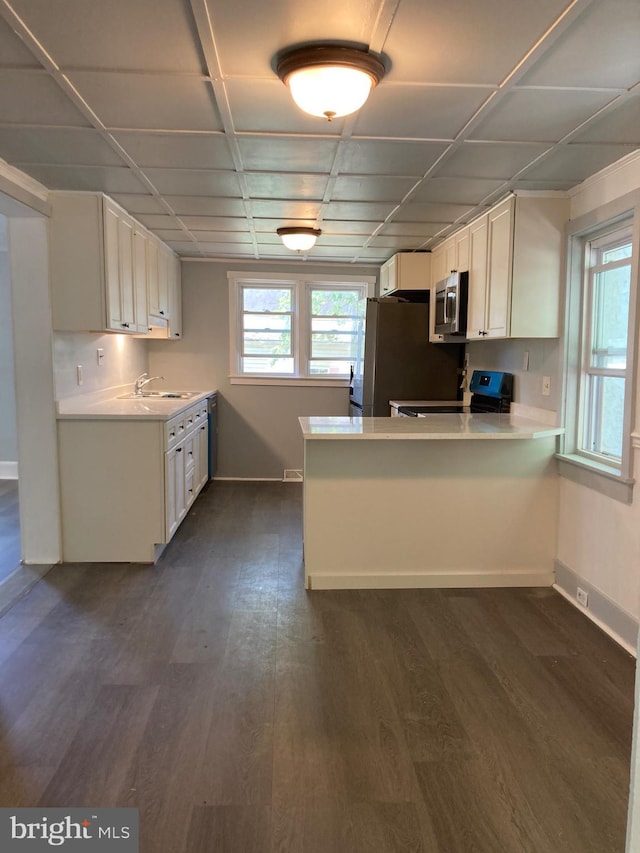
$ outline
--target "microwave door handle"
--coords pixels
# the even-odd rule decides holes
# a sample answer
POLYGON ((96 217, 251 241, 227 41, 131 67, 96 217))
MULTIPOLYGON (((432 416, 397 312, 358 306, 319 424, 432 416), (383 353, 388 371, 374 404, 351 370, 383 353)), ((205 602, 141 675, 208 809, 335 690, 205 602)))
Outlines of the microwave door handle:
POLYGON ((448 295, 448 287, 445 286, 444 290, 443 309, 443 323, 445 326, 448 322, 448 313, 447 309, 448 295))

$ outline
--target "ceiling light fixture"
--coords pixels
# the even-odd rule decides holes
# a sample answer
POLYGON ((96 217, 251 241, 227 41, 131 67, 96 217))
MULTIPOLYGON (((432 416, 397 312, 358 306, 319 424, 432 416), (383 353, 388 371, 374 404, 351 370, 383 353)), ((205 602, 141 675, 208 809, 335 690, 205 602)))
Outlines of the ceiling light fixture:
POLYGON ((304 111, 314 116, 325 117, 330 121, 334 118, 352 114, 364 104, 373 88, 380 82, 385 72, 384 65, 378 57, 366 50, 330 44, 321 44, 287 50, 278 60, 276 69, 279 77, 289 89, 296 104, 304 111))
POLYGON ((277 233, 286 247, 291 250, 300 252, 307 251, 313 247, 322 230, 309 227, 296 226, 298 227, 282 227, 277 229, 277 233))

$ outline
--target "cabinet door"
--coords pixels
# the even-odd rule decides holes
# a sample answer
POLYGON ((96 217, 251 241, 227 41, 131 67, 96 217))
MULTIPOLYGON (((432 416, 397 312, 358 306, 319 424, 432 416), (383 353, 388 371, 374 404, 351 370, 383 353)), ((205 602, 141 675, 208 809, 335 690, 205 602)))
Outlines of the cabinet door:
POLYGON ((180 259, 174 256, 170 256, 169 261, 169 274, 168 278, 169 296, 168 306, 169 310, 169 339, 179 339, 182 335, 182 301, 181 278, 181 264, 180 259))
POLYGON ((176 489, 177 479, 177 467, 179 455, 174 449, 165 454, 165 541, 169 542, 179 525, 176 489))
POLYGON ((169 253, 159 246, 158 251, 158 316, 168 319, 169 315, 168 297, 169 253))
POLYGON ((149 319, 147 281, 147 239, 145 233, 134 227, 133 244, 133 283, 135 303, 135 322, 136 330, 140 333, 148 333, 149 319))
POLYGON ((197 457, 198 485, 197 491, 199 492, 208 481, 208 464, 209 442, 208 423, 200 424, 197 432, 198 440, 198 453, 197 457))
POLYGON ((119 269, 119 238, 118 227, 119 219, 118 212, 113 208, 105 203, 104 208, 104 251, 107 323, 107 328, 114 330, 122 331, 123 318, 120 294, 119 269))
POLYGON ((380 295, 383 296, 395 290, 397 286, 397 256, 394 256, 382 265, 380 280, 380 295))
POLYGON ((149 314, 153 316, 159 316, 160 306, 160 298, 158 272, 158 259, 159 247, 155 240, 149 238, 147 248, 147 279, 149 310, 149 314))
POLYGON ((470 237, 469 228, 465 228, 461 231, 456 233, 455 238, 455 269, 460 272, 469 270, 470 256, 470 237))
POLYGON ((469 284, 467 338, 474 339, 485 337, 487 284, 487 248, 488 216, 485 215, 469 226, 469 284))
POLYGON ((445 255, 445 268, 444 277, 455 271, 457 268, 456 249, 455 238, 450 236, 443 244, 443 248, 445 255))
POLYGON ((119 282, 120 290, 122 325, 125 330, 136 331, 135 306, 133 276, 133 221, 120 216, 118 223, 119 282))
POLYGON ((488 262, 486 331, 489 337, 508 337, 509 331, 513 237, 513 198, 504 203, 488 214, 488 262))

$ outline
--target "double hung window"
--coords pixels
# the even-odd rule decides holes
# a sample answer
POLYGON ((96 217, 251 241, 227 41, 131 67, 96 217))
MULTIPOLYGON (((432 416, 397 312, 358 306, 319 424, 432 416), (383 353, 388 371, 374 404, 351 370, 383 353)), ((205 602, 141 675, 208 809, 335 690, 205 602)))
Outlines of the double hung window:
POLYGON ((373 294, 374 278, 339 278, 315 276, 262 275, 258 277, 235 272, 228 274, 230 285, 230 359, 232 380, 281 380, 328 381, 349 379, 351 366, 362 356, 366 297, 373 294))

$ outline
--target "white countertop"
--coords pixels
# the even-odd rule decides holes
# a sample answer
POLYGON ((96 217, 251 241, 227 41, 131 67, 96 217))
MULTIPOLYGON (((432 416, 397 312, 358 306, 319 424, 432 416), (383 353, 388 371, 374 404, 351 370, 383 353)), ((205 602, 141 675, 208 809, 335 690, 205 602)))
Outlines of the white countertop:
POLYGON ((190 398, 167 398, 145 397, 122 399, 117 396, 106 399, 96 399, 95 395, 80 395, 57 402, 57 420, 142 420, 165 421, 216 393, 215 389, 199 392, 190 398))
POLYGON ((305 439, 430 440, 493 439, 534 439, 564 434, 564 429, 541 422, 524 418, 513 414, 442 414, 430 415, 424 418, 382 417, 371 418, 345 417, 300 417, 299 422, 305 439))

